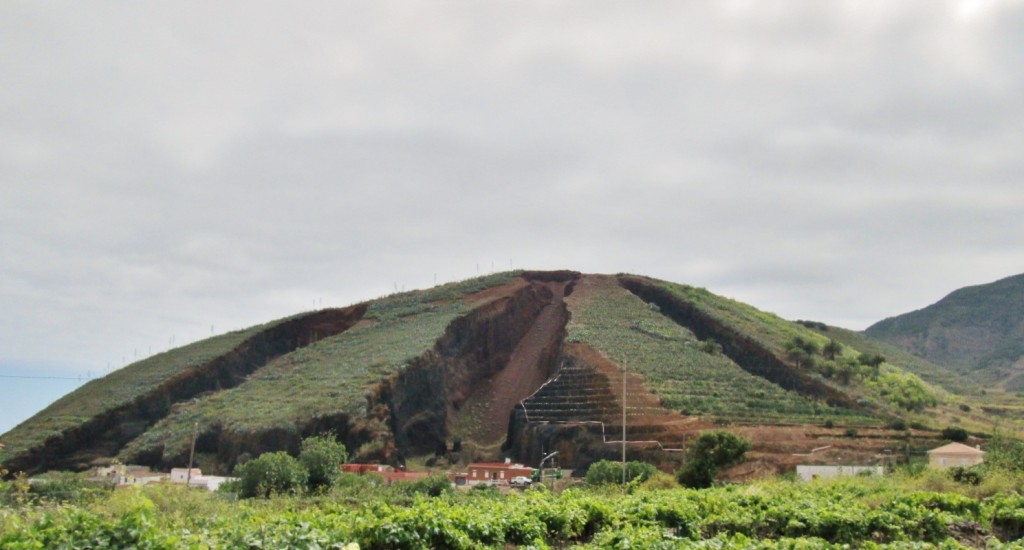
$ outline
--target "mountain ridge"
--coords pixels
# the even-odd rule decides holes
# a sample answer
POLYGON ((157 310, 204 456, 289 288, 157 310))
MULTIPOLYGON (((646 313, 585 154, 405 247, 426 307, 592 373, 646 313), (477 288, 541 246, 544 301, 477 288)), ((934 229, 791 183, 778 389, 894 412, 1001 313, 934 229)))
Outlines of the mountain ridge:
MULTIPOLYGON (((943 379, 939 368, 898 356, 865 362, 870 346, 808 327, 695 287, 633 274, 602 275, 563 270, 505 272, 372 300, 348 307, 305 313, 179 348, 134 364, 71 393, 4 435, 0 461, 10 470, 80 469, 112 459, 166 468, 183 464, 195 433, 198 463, 207 471, 226 472, 249 457, 274 449, 295 452, 302 437, 329 432, 348 446, 355 459, 400 464, 413 457, 459 461, 508 457, 531 463, 553 448, 574 469, 618 453, 607 438, 627 419, 633 453, 667 465, 682 456, 672 452, 700 430, 719 425, 754 426, 755 449, 773 469, 792 461, 795 451, 811 451, 827 441, 847 457, 909 450, 907 424, 938 429, 948 422, 980 431, 992 420, 979 396, 958 394, 955 374, 943 379), (841 434, 870 429, 872 439, 844 440, 841 434), (943 386, 929 384, 914 373, 919 372, 943 386)), ((1002 414, 1017 415, 1018 401, 1000 401, 1002 414)), ((922 446, 936 435, 920 431, 912 440, 922 446)))
POLYGON ((1024 274, 1007 277, 990 283, 969 286, 955 290, 933 304, 911 312, 887 318, 866 328, 863 334, 896 345, 916 355, 965 375, 969 375, 989 385, 995 385, 1010 390, 1024 389, 1024 310, 1024 274))

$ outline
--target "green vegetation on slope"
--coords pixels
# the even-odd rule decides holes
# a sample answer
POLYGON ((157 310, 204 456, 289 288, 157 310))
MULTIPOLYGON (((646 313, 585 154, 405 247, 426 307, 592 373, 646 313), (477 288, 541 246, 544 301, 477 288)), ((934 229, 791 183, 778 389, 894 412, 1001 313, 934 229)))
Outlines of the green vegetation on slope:
POLYGON ((122 454, 130 457, 164 444, 166 453, 182 453, 189 445, 194 423, 199 422, 201 432, 217 427, 227 432, 245 434, 271 429, 281 429, 294 434, 306 422, 319 417, 341 414, 356 417, 366 414, 367 393, 374 384, 399 372, 409 363, 430 350, 452 321, 469 311, 469 306, 458 298, 513 280, 515 273, 504 273, 441 286, 428 290, 402 293, 373 302, 364 317, 372 321, 278 358, 262 368, 237 387, 201 398, 181 406, 127 446, 122 454))
POLYGON ((289 319, 288 318, 206 339, 155 355, 115 371, 102 378, 93 380, 58 400, 4 435, 4 441, 8 448, 0 453, 0 462, 13 455, 41 444, 49 437, 58 435, 65 430, 76 427, 94 417, 126 404, 154 390, 169 379, 190 369, 204 364, 233 350, 247 339, 263 330, 289 319))
MULTIPOLYGON (((892 343, 941 365, 967 373, 985 385, 1002 382, 1019 371, 1013 367, 1024 355, 1024 275, 1018 275, 987 284, 962 288, 953 292, 936 303, 919 310, 883 320, 866 329, 866 334, 892 343)), ((1024 388, 1024 377, 1017 377, 1019 386, 1024 388)))
POLYGON ((787 321, 773 314, 762 312, 751 306, 715 295, 703 289, 659 281, 661 286, 738 333, 753 339, 780 357, 785 357, 816 379, 883 413, 904 417, 916 412, 918 420, 926 419, 922 412, 946 400, 946 393, 931 387, 910 370, 879 354, 869 345, 867 350, 844 344, 831 336, 813 331, 803 324, 787 321))
POLYGON ((833 339, 860 352, 885 356, 887 362, 915 374, 928 383, 962 395, 977 394, 981 389, 977 384, 947 369, 908 352, 899 347, 855 331, 814 323, 807 323, 815 330, 824 337, 833 339))
MULTIPOLYGON (((567 327, 568 341, 585 343, 605 353, 615 362, 643 375, 649 388, 659 396, 665 407, 692 415, 709 415, 725 419, 783 423, 822 422, 830 418, 843 417, 843 424, 875 424, 875 420, 858 413, 811 400, 795 392, 785 390, 765 379, 748 373, 721 352, 721 347, 710 341, 701 341, 690 331, 672 321, 609 278, 591 286, 582 281, 570 297, 571 320, 567 327)), ((749 324, 761 327, 764 323, 758 320, 767 315, 751 309, 749 324)))

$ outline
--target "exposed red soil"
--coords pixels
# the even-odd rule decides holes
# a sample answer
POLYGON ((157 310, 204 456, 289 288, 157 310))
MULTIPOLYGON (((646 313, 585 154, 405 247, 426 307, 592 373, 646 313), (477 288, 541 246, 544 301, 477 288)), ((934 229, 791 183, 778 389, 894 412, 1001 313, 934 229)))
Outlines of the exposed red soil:
MULTIPOLYGON (((905 431, 860 429, 854 438, 847 436, 844 427, 829 429, 818 426, 742 425, 720 425, 709 418, 684 416, 661 406, 660 399, 645 386, 643 378, 627 370, 625 387, 627 423, 627 459, 649 461, 668 471, 676 469, 686 454, 678 452, 705 430, 722 429, 742 435, 753 442, 749 460, 725 473, 725 478, 739 480, 791 471, 799 464, 841 464, 860 465, 897 463, 905 458, 907 452, 919 452, 937 442, 932 434, 925 432, 911 434, 909 442, 905 431)), ((564 345, 564 359, 558 379, 530 399, 517 417, 522 434, 513 441, 519 453, 530 460, 544 450, 559 450, 564 465, 579 468, 601 458, 618 459, 621 443, 623 381, 621 366, 598 350, 584 344, 572 343, 564 345)), ((577 282, 573 295, 567 301, 570 307, 605 292, 623 291, 615 277, 586 275, 577 282)))
MULTIPOLYGON (((509 358, 507 365, 492 376, 480 382, 453 418, 453 432, 482 446, 496 446, 502 443, 506 434, 510 416, 516 405, 540 387, 552 375, 550 366, 564 336, 564 328, 568 318, 564 304, 565 282, 539 282, 529 283, 524 280, 523 285, 532 284, 546 289, 551 295, 550 301, 540 312, 509 358)), ((474 296, 479 299, 486 295, 502 291, 505 287, 497 287, 474 296)))
POLYGON ((483 305, 500 299, 509 298, 522 289, 530 285, 529 281, 519 278, 507 284, 491 287, 476 293, 470 294, 463 298, 463 302, 474 308, 479 307, 483 305))

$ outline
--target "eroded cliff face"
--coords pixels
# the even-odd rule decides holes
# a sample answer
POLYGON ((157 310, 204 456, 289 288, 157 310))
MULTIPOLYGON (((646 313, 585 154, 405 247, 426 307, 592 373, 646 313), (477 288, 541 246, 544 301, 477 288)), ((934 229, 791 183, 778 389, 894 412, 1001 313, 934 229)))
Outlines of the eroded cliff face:
MULTIPOLYGON (((531 279, 531 284, 509 297, 484 306, 452 323, 435 348, 396 377, 386 389, 397 450, 407 456, 432 453, 443 454, 454 435, 486 444, 495 428, 499 437, 504 435, 508 420, 517 402, 537 389, 557 368, 568 315, 561 300, 567 282, 561 281, 543 282, 531 279), (465 426, 468 413, 480 420, 471 433, 455 435, 452 428, 465 426)), ((496 459, 501 442, 499 438, 492 457, 496 459)))
POLYGON ((47 439, 44 444, 7 461, 6 466, 9 470, 33 473, 51 470, 82 470, 95 459, 114 456, 129 442, 168 414, 173 406, 207 392, 222 390, 237 386, 248 376, 275 358, 309 344, 316 339, 331 336, 349 329, 362 318, 367 308, 365 303, 347 308, 323 310, 282 322, 254 335, 226 354, 184 371, 160 384, 155 390, 141 395, 126 405, 112 409, 56 436, 47 439))
MULTIPOLYGON (((275 427, 238 434, 214 426, 198 436, 196 450, 207 459, 207 468, 220 473, 230 472, 239 461, 268 451, 281 450, 296 454, 304 437, 330 431, 351 450, 353 461, 401 463, 405 457, 444 454, 453 438, 452 423, 468 403, 481 403, 489 417, 500 418, 499 430, 503 435, 514 402, 505 404, 482 393, 516 361, 514 356, 537 330, 538 320, 548 320, 541 332, 554 334, 536 346, 537 350, 523 366, 528 382, 524 395, 528 395, 555 371, 568 317, 560 297, 567 283, 528 279, 506 289, 491 289, 496 296, 452 322, 430 350, 406 364, 399 372, 380 381, 368 390, 365 413, 354 417, 341 413, 326 417, 310 418, 291 429, 275 427)), ((166 468, 182 464, 187 456, 169 455, 157 447, 150 455, 133 457, 134 461, 166 468)))

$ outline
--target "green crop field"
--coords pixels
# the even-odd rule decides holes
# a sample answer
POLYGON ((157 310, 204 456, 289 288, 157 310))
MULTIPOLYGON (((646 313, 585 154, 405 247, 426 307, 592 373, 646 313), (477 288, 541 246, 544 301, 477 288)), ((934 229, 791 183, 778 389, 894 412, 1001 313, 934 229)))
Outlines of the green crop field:
MULTIPOLYGON (((786 390, 763 378, 748 373, 719 351, 713 343, 700 341, 692 332, 662 315, 657 308, 644 302, 615 283, 591 287, 580 284, 570 298, 572 316, 567 329, 569 341, 589 344, 628 369, 643 375, 650 390, 659 396, 665 407, 692 415, 708 415, 729 419, 786 423, 821 422, 829 418, 844 417, 844 423, 873 423, 872 419, 846 409, 831 407, 786 390)), ((744 316, 759 320, 765 315, 740 309, 744 316)))
POLYGON ((1024 499, 1019 478, 1001 477, 998 483, 959 484, 938 471, 913 476, 901 474, 879 478, 853 478, 805 483, 771 480, 699 490, 672 488, 664 475, 628 490, 581 486, 555 493, 540 488, 503 495, 494 490, 443 491, 431 497, 416 484, 381 485, 371 476, 346 475, 331 492, 318 496, 276 496, 268 500, 229 501, 221 495, 166 485, 101 492, 75 498, 53 494, 54 500, 31 501, 12 483, 0 484, 0 548, 134 548, 167 549, 227 548, 372 549, 411 548, 642 548, 647 549, 718 548, 1019 548, 1024 530, 1024 499))
POLYGON ((206 339, 152 356, 115 371, 102 378, 91 381, 61 398, 5 435, 4 440, 8 447, 5 452, 11 455, 43 443, 47 438, 59 434, 109 410, 122 406, 154 390, 161 384, 176 375, 227 353, 255 334, 287 319, 288 318, 206 339))
POLYGON ((513 280, 515 274, 506 273, 420 291, 408 292, 377 300, 371 304, 365 317, 371 322, 317 342, 276 359, 252 375, 242 385, 182 405, 125 448, 121 455, 131 456, 163 444, 168 452, 182 452, 190 442, 194 424, 198 422, 202 431, 217 425, 226 431, 243 434, 259 430, 278 429, 294 432, 301 422, 327 415, 342 413, 355 416, 366 412, 366 393, 372 385, 400 371, 406 365, 431 349, 450 323, 470 308, 458 298, 513 280))

